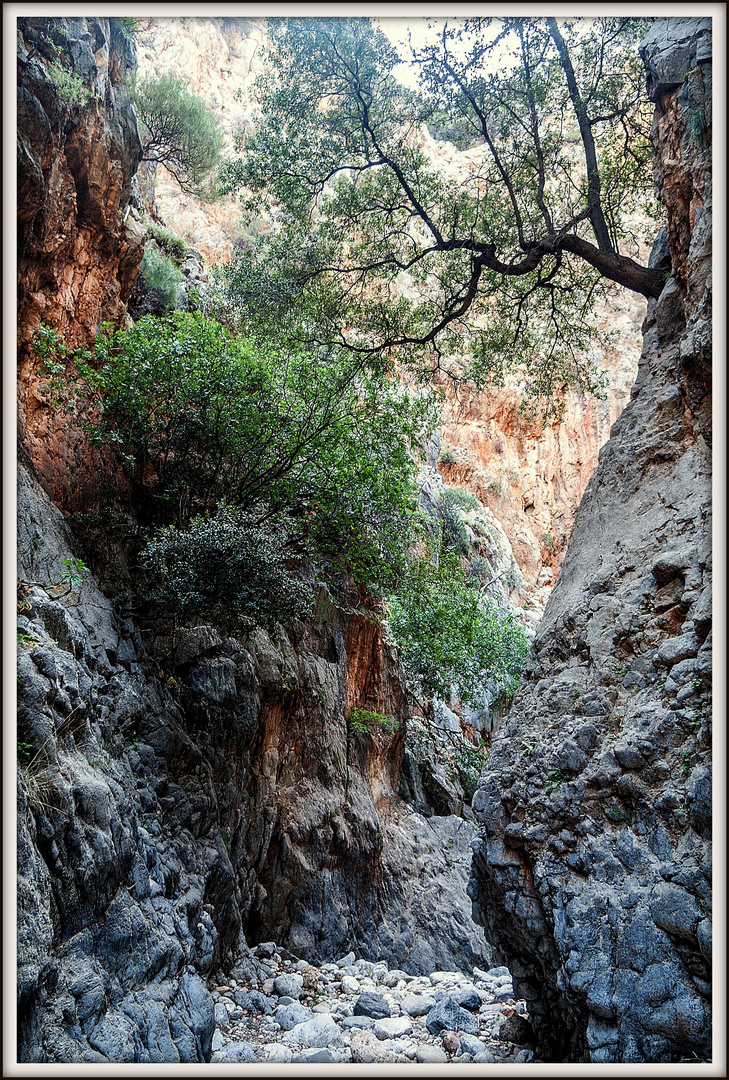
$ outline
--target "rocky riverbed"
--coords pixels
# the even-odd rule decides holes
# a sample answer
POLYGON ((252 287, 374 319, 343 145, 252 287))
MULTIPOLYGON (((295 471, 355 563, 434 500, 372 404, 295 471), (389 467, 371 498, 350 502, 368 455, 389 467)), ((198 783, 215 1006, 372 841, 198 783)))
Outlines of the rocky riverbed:
POLYGON ((226 982, 213 989, 215 1020, 211 1063, 429 1063, 522 1063, 534 1061, 533 1034, 525 1001, 516 1001, 509 969, 500 966, 485 972, 476 966, 471 973, 438 970, 426 975, 411 975, 380 960, 356 957, 354 951, 334 962, 313 965, 268 941, 256 947, 253 953, 226 982))

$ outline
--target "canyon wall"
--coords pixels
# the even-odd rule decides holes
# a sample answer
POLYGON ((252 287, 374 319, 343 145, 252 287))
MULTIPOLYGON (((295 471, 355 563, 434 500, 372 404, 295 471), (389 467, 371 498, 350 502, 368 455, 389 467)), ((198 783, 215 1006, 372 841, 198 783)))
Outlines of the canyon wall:
POLYGON ((126 84, 136 62, 134 48, 114 20, 106 18, 24 18, 18 20, 17 49, 18 75, 17 159, 18 163, 18 398, 19 436, 52 498, 68 512, 100 497, 98 478, 104 470, 100 460, 77 429, 52 407, 37 358, 32 351, 33 335, 41 321, 58 331, 71 346, 85 345, 106 320, 121 324, 142 257, 144 233, 128 216, 132 179, 141 155, 141 143, 126 84))
POLYGON ((629 403, 613 427, 578 511, 564 565, 546 608, 511 712, 496 738, 473 805, 483 830, 475 846, 469 890, 476 915, 529 1005, 542 1054, 549 1059, 601 1062, 703 1061, 711 1058, 711 313, 711 19, 657 19, 641 49, 654 103, 655 181, 667 213, 667 227, 654 246, 652 262, 672 271, 659 300, 649 302, 638 374, 629 403))
POLYGON ((417 972, 490 964, 488 945, 470 915, 465 894, 472 827, 456 816, 424 818, 398 797, 408 707, 399 659, 372 618, 336 603, 320 587, 317 618, 272 637, 260 630, 238 641, 205 626, 178 631, 174 639, 144 638, 130 620, 121 620, 88 574, 72 589, 62 583, 65 561, 74 559, 73 540, 61 515, 23 466, 19 471, 18 711, 18 960, 19 1060, 55 1062, 192 1062, 209 1060, 214 1023, 208 980, 256 979, 259 972, 247 944, 273 939, 314 963, 350 950, 417 972), (349 729, 346 716, 352 706, 380 712, 396 721, 396 730, 365 734, 349 729))

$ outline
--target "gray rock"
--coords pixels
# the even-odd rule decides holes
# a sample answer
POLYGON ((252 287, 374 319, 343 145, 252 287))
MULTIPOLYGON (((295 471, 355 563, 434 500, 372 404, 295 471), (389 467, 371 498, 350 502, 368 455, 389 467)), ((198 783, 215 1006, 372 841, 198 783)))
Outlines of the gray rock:
POLYGON ((391 1010, 389 1005, 386 1000, 379 995, 371 992, 365 992, 359 996, 354 1005, 353 1014, 367 1016, 377 1019, 388 1018, 391 1014, 391 1010))
POLYGON ((297 1002, 287 1005, 279 1005, 274 1012, 274 1018, 283 1030, 287 1031, 292 1029, 298 1024, 304 1023, 312 1018, 312 1014, 311 1010, 297 1002))
POLYGON ((445 1030, 458 1032, 463 1031, 474 1036, 478 1031, 478 1021, 474 1017, 448 998, 444 998, 431 1009, 427 1016, 426 1027, 430 1034, 437 1034, 445 1030))
POLYGON ((436 1064, 445 1063, 449 1060, 448 1056, 444 1050, 438 1047, 427 1045, 418 1046, 415 1054, 415 1058, 418 1063, 429 1064, 436 1064))
POLYGON ((258 991, 236 991, 233 995, 233 999, 239 1007, 248 1012, 258 1015, 264 1014, 268 1015, 272 1013, 274 1009, 274 1002, 269 998, 258 991))
POLYGON ((372 1017, 363 1015, 351 1015, 353 1016, 344 1017, 341 1023, 343 1028, 372 1028, 376 1022, 372 1017))
POLYGON ((278 1043, 273 1044, 266 1044, 263 1048, 264 1060, 269 1062, 287 1064, 292 1061, 292 1053, 290 1048, 278 1043))
POLYGON ((412 1016, 417 1016, 426 1015, 433 1007, 436 1003, 435 998, 428 995, 412 994, 407 994, 402 998, 401 1007, 404 1012, 412 1016))
POLYGON ((448 992, 448 997, 462 1007, 471 1010, 479 1009, 482 1004, 482 1000, 478 993, 472 985, 459 987, 457 990, 448 992))
POLYGON ((697 926, 702 917, 702 912, 695 898, 684 889, 675 884, 662 882, 655 888, 650 905, 651 914, 655 923, 668 933, 682 940, 689 941, 695 940, 697 926))
POLYGON ((257 1056, 252 1047, 247 1043, 234 1043, 228 1042, 223 1049, 216 1052, 211 1058, 211 1064, 239 1064, 258 1063, 261 1059, 257 1056))
POLYGON ((274 981, 274 987, 275 991, 280 997, 287 996, 296 999, 300 998, 303 984, 303 980, 300 975, 291 973, 278 976, 274 981))
POLYGON ((340 1028, 328 1014, 315 1015, 311 1020, 296 1025, 284 1037, 287 1042, 302 1044, 309 1047, 329 1047, 342 1045, 342 1037, 340 1028))
POLYGON ((384 1040, 385 1039, 398 1038, 408 1034, 413 1031, 413 1025, 408 1017, 401 1016, 381 1019, 375 1021, 373 1030, 378 1039, 384 1040))
POLYGON ((309 1049, 298 1052, 292 1056, 291 1061, 294 1064, 332 1064, 336 1063, 336 1059, 328 1049, 324 1048, 318 1049, 309 1049))
POLYGON ((481 1053, 485 1050, 485 1046, 479 1039, 472 1035, 464 1032, 460 1036, 460 1047, 464 1054, 469 1054, 473 1057, 481 1053))
POLYGON ((483 1049, 472 1057, 473 1063, 484 1064, 493 1064, 498 1062, 500 1060, 488 1049, 483 1049))

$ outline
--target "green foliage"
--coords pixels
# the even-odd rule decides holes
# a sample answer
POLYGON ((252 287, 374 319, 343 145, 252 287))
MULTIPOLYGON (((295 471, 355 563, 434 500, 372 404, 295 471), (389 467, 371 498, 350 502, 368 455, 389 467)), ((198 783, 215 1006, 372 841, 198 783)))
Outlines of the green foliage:
POLYGON ((688 114, 690 130, 702 150, 706 148, 706 139, 708 127, 705 110, 702 106, 690 110, 688 114))
POLYGON ((154 239, 164 252, 178 264, 184 260, 188 252, 188 246, 184 239, 165 227, 151 221, 146 224, 147 235, 154 239))
POLYGON ((573 779, 572 775, 570 773, 559 770, 553 770, 550 774, 549 778, 545 781, 545 787, 550 790, 560 786, 563 783, 573 779))
POLYGON ((347 718, 347 725, 351 730, 361 734, 371 735, 379 730, 389 734, 396 730, 397 724, 393 717, 384 715, 377 712, 358 708, 354 708, 349 711, 347 718))
POLYGON ((554 549, 554 539, 550 533, 545 532, 540 535, 540 541, 549 552, 552 552, 554 549))
POLYGON ((651 187, 650 104, 645 100, 644 73, 635 47, 647 22, 628 18, 560 21, 513 17, 456 21, 412 57, 421 77, 418 94, 404 88, 394 76, 400 59, 381 31, 364 18, 270 19, 271 56, 258 84, 259 118, 241 148, 241 157, 224 170, 226 191, 245 190, 245 212, 253 217, 272 207, 272 230, 236 259, 229 272, 229 294, 248 319, 304 341, 344 345, 371 363, 390 362, 393 352, 425 378, 435 371, 480 385, 501 384, 516 368, 542 414, 555 415, 569 385, 599 393, 604 386, 595 346, 603 344, 593 318, 594 301, 611 280, 656 297, 661 287, 658 273, 616 253, 632 240, 628 216, 651 187), (480 140, 484 159, 470 175, 449 177, 424 155, 415 135, 423 123, 442 124, 446 119, 458 144, 480 140), (577 126, 583 161, 577 166, 564 136, 577 126))
POLYGON ((480 596, 478 589, 469 581, 453 557, 441 557, 438 569, 425 560, 415 562, 395 594, 389 598, 390 624, 393 634, 401 649, 405 668, 426 695, 447 698, 452 688, 457 690, 464 701, 476 701, 486 681, 492 680, 508 687, 516 687, 528 643, 525 632, 512 616, 504 613, 494 601, 480 596))
POLYGON ((47 74, 55 89, 58 100, 61 105, 68 108, 87 105, 92 93, 85 87, 82 78, 62 63, 64 53, 63 48, 59 45, 49 40, 45 44, 54 57, 47 67, 47 74))
POLYGON ((31 752, 33 748, 32 744, 22 741, 17 741, 17 755, 20 760, 29 760, 31 752))
POLYGON ((129 330, 104 332, 91 349, 72 354, 47 327, 39 330, 35 350, 44 360, 59 404, 86 423, 92 443, 112 448, 130 477, 155 496, 162 519, 184 525, 195 511, 212 511, 220 500, 254 514, 259 522, 283 516, 300 546, 326 561, 331 573, 345 572, 374 586, 388 582, 401 571, 416 527, 415 467, 412 455, 432 420, 426 398, 411 399, 398 382, 385 374, 362 373, 347 355, 335 351, 285 350, 272 343, 259 346, 199 313, 176 312, 163 320, 146 315, 129 330))
POLYGON ((272 628, 276 622, 286 623, 309 614, 312 600, 310 588, 294 577, 287 567, 289 557, 285 549, 285 537, 279 532, 263 527, 250 516, 222 505, 215 515, 196 517, 185 530, 171 526, 163 527, 142 551, 142 558, 149 567, 154 598, 160 608, 182 620, 205 617, 222 626, 261 625, 272 628))
POLYGON ((457 458, 453 451, 449 448, 444 448, 440 455, 440 461, 442 464, 451 465, 456 464, 457 458))
POLYGON ((84 561, 78 558, 66 558, 61 560, 64 568, 58 581, 53 583, 53 587, 66 586, 67 592, 70 592, 79 586, 84 580, 84 576, 90 572, 84 561))
POLYGON ((210 176, 221 165, 224 141, 220 122, 202 99, 190 91, 186 80, 171 73, 132 82, 131 92, 142 126, 143 160, 161 164, 169 171, 183 190, 203 197, 215 195, 215 190, 210 183, 210 176))
POLYGON ((184 274, 172 260, 159 252, 154 248, 145 248, 140 270, 141 277, 147 290, 156 293, 161 311, 169 312, 175 309, 179 303, 181 287, 185 280, 184 274))
POLYGON ((440 503, 438 508, 442 526, 442 539, 447 548, 458 555, 467 555, 469 550, 469 542, 465 524, 457 510, 451 503, 444 499, 440 503))
POLYGON ((442 501, 452 507, 456 507, 467 513, 479 509, 479 500, 473 493, 457 487, 448 487, 443 490, 442 501))
POLYGON ((140 23, 137 18, 130 16, 119 16, 114 17, 110 20, 112 24, 120 33, 125 40, 130 43, 134 42, 141 31, 140 23))

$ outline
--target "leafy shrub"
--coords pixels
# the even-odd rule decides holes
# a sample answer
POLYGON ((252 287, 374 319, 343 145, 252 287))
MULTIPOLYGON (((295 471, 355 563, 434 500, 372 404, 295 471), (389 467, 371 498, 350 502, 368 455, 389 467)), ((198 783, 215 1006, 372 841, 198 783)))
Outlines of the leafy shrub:
POLYGON ((455 464, 457 460, 454 452, 449 448, 444 448, 440 455, 440 461, 442 464, 451 465, 455 464))
POLYGON ((540 539, 541 542, 548 551, 551 552, 554 550, 554 538, 548 533, 546 532, 541 534, 540 539))
POLYGON ((473 493, 457 487, 448 487, 444 489, 442 497, 443 501, 452 507, 456 507, 466 512, 470 512, 479 508, 479 500, 473 493))
POLYGON ((223 505, 214 516, 196 517, 185 530, 170 526, 162 528, 141 553, 152 575, 155 600, 168 612, 183 620, 205 616, 220 625, 261 625, 271 628, 277 622, 285 623, 309 614, 312 600, 310 588, 294 577, 287 567, 288 558, 284 548, 285 538, 269 529, 263 528, 249 516, 223 505))
POLYGON ((91 96, 90 90, 85 86, 81 77, 62 63, 63 51, 61 46, 49 40, 46 44, 53 57, 47 68, 47 74, 55 89, 58 100, 61 105, 67 107, 82 106, 87 104, 91 96))
POLYGON ((478 588, 468 581, 452 555, 442 558, 437 569, 424 560, 414 563, 396 593, 389 598, 390 624, 393 634, 401 649, 404 663, 410 675, 425 695, 446 698, 456 688, 465 702, 475 701, 486 682, 492 680, 507 687, 516 686, 528 643, 526 634, 514 617, 500 609, 494 601, 479 596, 478 588))
POLYGON ((114 17, 110 20, 113 27, 115 27, 126 41, 131 43, 134 42, 141 29, 139 20, 131 16, 121 16, 119 17, 114 17))
POLYGON ((166 312, 170 312, 176 308, 179 302, 181 287, 185 280, 184 275, 171 259, 160 253, 153 246, 145 249, 140 269, 140 273, 147 289, 156 293, 161 309, 166 312))
POLYGON ((373 586, 391 582, 405 567, 417 520, 412 450, 432 421, 425 399, 412 400, 386 373, 366 375, 347 355, 278 348, 271 342, 259 346, 200 313, 175 312, 163 319, 145 315, 132 329, 100 334, 93 349, 71 353, 52 331, 39 327, 35 351, 44 358, 60 403, 73 415, 84 419, 94 444, 113 448, 128 475, 155 497, 157 519, 182 525, 196 512, 212 511, 221 499, 264 520, 285 516, 297 542, 326 563, 331 574, 345 572, 373 586))
POLYGON ((455 508, 448 500, 444 499, 439 503, 439 512, 443 528, 443 541, 446 547, 458 554, 467 555, 469 550, 469 542, 465 524, 455 508))
POLYGON ((395 731, 397 724, 393 717, 384 715, 374 711, 353 708, 348 712, 347 723, 349 728, 361 734, 371 734, 379 729, 387 733, 391 733, 395 731))
POLYGON ((147 234, 162 248, 164 252, 178 264, 184 260, 188 252, 188 246, 184 239, 166 228, 154 222, 147 222, 146 227, 147 234))

